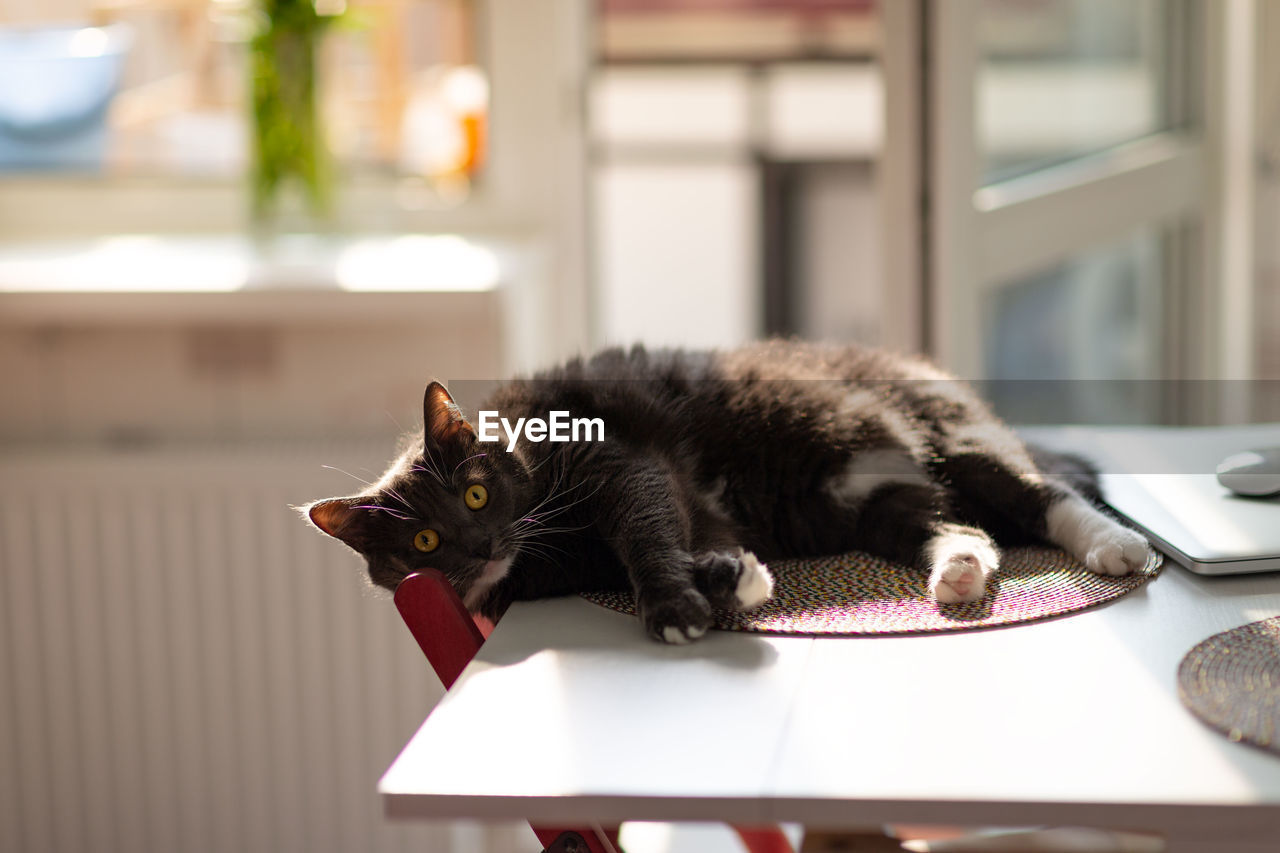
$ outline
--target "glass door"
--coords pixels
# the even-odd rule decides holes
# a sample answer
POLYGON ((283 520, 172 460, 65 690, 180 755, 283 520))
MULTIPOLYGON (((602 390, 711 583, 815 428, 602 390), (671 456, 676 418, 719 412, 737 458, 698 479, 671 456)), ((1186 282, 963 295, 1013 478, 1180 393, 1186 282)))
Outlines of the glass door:
POLYGON ((1224 4, 1186 0, 925 0, 922 30, 926 61, 923 130, 925 157, 925 338, 940 362, 966 378, 994 380, 989 389, 1005 416, 1019 420, 1149 421, 1175 417, 1178 384, 1158 380, 1213 376, 1222 358, 1219 220, 1221 133, 1211 96, 1221 82, 1224 4))

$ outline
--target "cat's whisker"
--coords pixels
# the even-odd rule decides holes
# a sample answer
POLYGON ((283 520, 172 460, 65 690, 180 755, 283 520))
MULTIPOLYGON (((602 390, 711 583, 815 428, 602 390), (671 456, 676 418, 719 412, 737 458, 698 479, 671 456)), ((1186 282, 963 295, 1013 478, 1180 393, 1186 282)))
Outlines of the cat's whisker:
MULTIPOLYGON (((558 488, 563 477, 563 472, 551 485, 546 496, 526 514, 531 515, 537 515, 537 510, 548 503, 586 485, 586 481, 580 481, 563 489, 558 488)), ((605 484, 602 482, 589 494, 581 497, 568 505, 551 510, 547 512, 561 512, 595 494, 605 484)))
POLYGON ((559 528, 552 528, 537 532, 541 535, 549 536, 554 535, 577 533, 590 528, 590 525, 584 525, 579 527, 559 528))
POLYGON ((534 528, 545 529, 547 525, 547 521, 560 513, 553 512, 527 516, 515 522, 511 526, 513 530, 522 530, 534 528))
MULTIPOLYGON (((566 474, 564 467, 560 466, 559 470, 555 472, 554 476, 547 488, 547 492, 544 498, 543 503, 551 498, 558 490, 566 474)), ((555 457, 548 457, 548 460, 544 460, 540 465, 545 463, 550 459, 555 457)))
POLYGON ((412 516, 415 512, 415 507, 406 499, 393 488, 388 485, 383 487, 383 491, 401 504, 412 516))
MULTIPOLYGON (((549 454, 535 465, 529 468, 529 472, 532 473, 536 472, 549 462, 560 463, 561 461, 559 457, 553 454, 549 454)), ((563 465, 561 465, 561 473, 563 473, 563 465)))
POLYGON ((528 529, 508 532, 509 540, 515 542, 525 542, 556 547, 547 541, 547 537, 551 536, 576 533, 588 528, 590 524, 579 527, 568 528, 528 529))
POLYGON ((399 520, 408 521, 418 520, 416 516, 407 515, 391 508, 372 504, 368 505, 360 505, 353 508, 358 509, 363 509, 383 512, 399 520))
POLYGON ((433 454, 429 453, 424 453, 423 457, 423 462, 430 467, 430 472, 441 485, 447 487, 447 482, 442 469, 440 460, 433 454))
POLYGON ((373 483, 358 476, 350 472, 332 465, 321 465, 322 468, 338 472, 350 477, 363 485, 367 487, 372 487, 373 483))
POLYGON ((520 544, 525 547, 545 553, 556 552, 562 554, 569 554, 565 548, 543 540, 525 540, 520 544))
MULTIPOLYGON (((604 486, 603 481, 590 492, 565 505, 551 509, 541 515, 550 517, 554 517, 591 498, 604 486)), ((579 483, 569 488, 572 489, 578 488, 585 483, 579 483)), ((563 491, 567 493, 569 489, 563 491)), ((529 515, 534 515, 534 513, 529 513, 529 515)))
POLYGON ((487 457, 488 454, 482 452, 468 457, 457 464, 453 470, 453 474, 455 475, 460 467, 473 459, 487 457))
POLYGON ((553 483, 546 496, 529 510, 525 513, 530 516, 536 516, 538 510, 559 495, 554 492, 558 484, 558 480, 557 483, 553 483))
POLYGON ((572 558, 572 554, 567 549, 546 543, 527 543, 523 550, 548 562, 554 563, 562 558, 572 558))
POLYGON ((547 543, 535 542, 523 543, 519 546, 519 553, 526 553, 543 558, 545 561, 558 565, 556 555, 557 553, 565 556, 572 556, 564 549, 547 543))
POLYGON ((547 535, 555 533, 574 532, 586 529, 592 526, 589 522, 578 526, 540 526, 535 529, 523 528, 527 531, 527 535, 547 535))
POLYGON ((436 470, 418 465, 411 466, 412 471, 429 475, 433 479, 443 488, 447 488, 447 485, 436 470))
POLYGON ((534 465, 528 468, 529 474, 537 471, 550 462, 554 463, 558 463, 562 461, 559 456, 553 453, 549 453, 540 461, 534 465))

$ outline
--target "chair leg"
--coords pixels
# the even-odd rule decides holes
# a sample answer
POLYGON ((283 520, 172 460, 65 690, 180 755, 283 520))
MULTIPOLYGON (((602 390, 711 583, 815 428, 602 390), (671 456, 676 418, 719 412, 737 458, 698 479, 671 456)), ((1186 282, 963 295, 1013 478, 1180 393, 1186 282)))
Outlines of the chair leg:
POLYGON ((866 829, 851 831, 806 831, 800 853, 901 853, 902 849, 901 842, 879 830, 866 829))
POLYGON ((777 826, 732 826, 748 853, 794 853, 794 848, 785 833, 777 826))
POLYGON ((603 838, 594 828, 555 828, 532 826, 538 841, 544 845, 544 853, 621 853, 618 843, 618 828, 603 830, 603 838))

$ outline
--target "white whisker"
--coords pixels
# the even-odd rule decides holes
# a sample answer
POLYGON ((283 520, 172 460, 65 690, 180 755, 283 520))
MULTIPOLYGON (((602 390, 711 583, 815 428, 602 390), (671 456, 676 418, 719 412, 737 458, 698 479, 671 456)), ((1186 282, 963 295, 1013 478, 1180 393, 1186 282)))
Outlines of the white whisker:
POLYGON ((350 477, 363 485, 367 487, 374 486, 372 482, 361 478, 350 472, 332 465, 322 465, 321 467, 325 469, 336 471, 350 477))

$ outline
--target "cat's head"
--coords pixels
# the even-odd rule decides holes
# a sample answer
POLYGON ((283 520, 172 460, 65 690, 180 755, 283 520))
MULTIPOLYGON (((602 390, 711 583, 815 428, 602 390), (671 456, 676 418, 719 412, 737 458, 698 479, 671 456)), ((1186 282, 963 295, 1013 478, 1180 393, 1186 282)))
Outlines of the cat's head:
POLYGON ((506 574, 516 554, 518 521, 532 502, 532 478, 516 454, 506 452, 499 443, 482 444, 443 385, 433 381, 424 394, 424 436, 397 459, 379 481, 361 494, 318 501, 304 508, 313 525, 365 556, 371 581, 392 591, 407 574, 428 567, 443 571, 469 608, 477 608, 490 588, 506 574))

